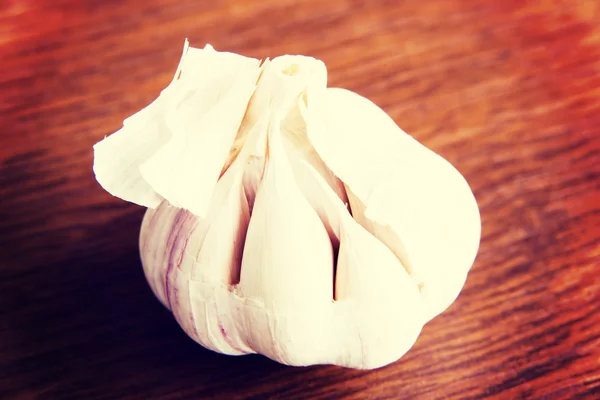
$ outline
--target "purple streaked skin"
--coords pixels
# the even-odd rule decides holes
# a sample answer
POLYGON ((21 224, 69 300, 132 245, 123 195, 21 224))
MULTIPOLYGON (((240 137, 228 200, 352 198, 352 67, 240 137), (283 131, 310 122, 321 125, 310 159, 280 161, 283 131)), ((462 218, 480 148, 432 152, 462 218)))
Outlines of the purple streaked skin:
POLYGON ((155 228, 159 226, 169 225, 170 220, 172 220, 174 208, 170 207, 168 203, 163 202, 155 209, 148 209, 144 218, 142 225, 142 234, 140 242, 140 253, 143 263, 145 275, 151 288, 162 304, 168 307, 166 297, 164 281, 165 276, 164 271, 165 243, 161 240, 164 230, 155 228))
MULTIPOLYGON (((202 339, 197 324, 209 323, 208 320, 204 321, 197 320, 197 316, 192 311, 192 301, 187 283, 191 278, 193 267, 189 265, 193 260, 186 258, 186 250, 189 244, 194 248, 187 257, 194 257, 198 250, 190 240, 194 232, 201 224, 201 220, 189 211, 177 208, 164 201, 155 209, 150 209, 143 226, 144 236, 141 241, 141 249, 144 268, 150 284, 156 296, 160 299, 164 290, 164 304, 172 313, 178 323, 190 337, 204 346, 209 348, 220 347, 215 341, 220 336, 226 345, 239 354, 246 354, 250 352, 246 349, 240 348, 233 336, 228 332, 215 304, 208 304, 207 315, 212 322, 204 328, 214 338, 205 343, 207 338, 202 339), (182 271, 182 263, 188 263, 182 271)), ((196 237, 194 241, 200 239, 196 237)))
MULTIPOLYGON (((190 296, 180 293, 178 282, 180 281, 182 272, 180 268, 184 258, 185 250, 188 244, 190 238, 198 224, 198 218, 186 210, 179 210, 171 223, 171 227, 167 247, 165 250, 169 252, 167 266, 164 272, 165 276, 165 289, 167 297, 167 303, 175 318, 183 327, 187 327, 186 332, 196 340, 200 338, 197 330, 193 313, 183 313, 185 307, 181 308, 181 301, 188 301, 188 309, 192 310, 190 296)), ((186 276, 182 279, 189 279, 186 276)))
MULTIPOLYGON (((181 273, 180 269, 179 269, 182 263, 189 240, 198 225, 198 220, 195 216, 188 212, 186 212, 185 220, 181 228, 180 232, 187 232, 183 241, 180 239, 180 235, 178 235, 174 245, 174 249, 178 247, 179 257, 176 264, 177 272, 181 273), (187 224, 191 222, 192 225, 190 229, 187 228, 187 224)), ((197 329, 193 312, 188 312, 188 318, 193 331, 194 338, 199 338, 199 333, 197 329)), ((187 299, 190 311, 192 308, 191 299, 188 293, 187 299)), ((172 311, 177 320, 176 311, 172 311)))
POLYGON ((222 323, 221 319, 217 316, 218 326, 221 334, 223 338, 229 346, 230 346, 237 351, 241 353, 247 353, 246 351, 242 349, 235 345, 227 333, 222 323))
POLYGON ((173 273, 173 268, 176 263, 174 262, 175 254, 177 247, 175 244, 181 233, 181 227, 185 219, 185 211, 180 209, 177 213, 172 225, 166 247, 164 252, 168 252, 168 262, 165 277, 165 290, 168 307, 173 311, 173 300, 177 295, 177 288, 172 286, 170 283, 171 274, 173 273))

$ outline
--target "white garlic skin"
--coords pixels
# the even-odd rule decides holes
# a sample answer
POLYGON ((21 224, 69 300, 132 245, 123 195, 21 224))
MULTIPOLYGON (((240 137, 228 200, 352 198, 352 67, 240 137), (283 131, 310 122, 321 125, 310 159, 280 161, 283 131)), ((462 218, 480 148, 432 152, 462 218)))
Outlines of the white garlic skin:
POLYGON ((235 355, 258 353, 284 364, 298 366, 330 364, 362 369, 377 368, 398 360, 413 346, 424 324, 445 310, 460 293, 479 247, 481 224, 477 203, 466 181, 452 165, 402 131, 389 116, 369 100, 347 90, 326 88, 327 72, 323 63, 311 57, 285 56, 264 62, 212 49, 188 49, 187 42, 182 60, 172 83, 151 106, 126 120, 123 129, 95 145, 94 171, 99 182, 111 194, 147 207, 140 234, 140 253, 145 275, 155 295, 172 313, 185 332, 204 347, 220 353, 235 355))

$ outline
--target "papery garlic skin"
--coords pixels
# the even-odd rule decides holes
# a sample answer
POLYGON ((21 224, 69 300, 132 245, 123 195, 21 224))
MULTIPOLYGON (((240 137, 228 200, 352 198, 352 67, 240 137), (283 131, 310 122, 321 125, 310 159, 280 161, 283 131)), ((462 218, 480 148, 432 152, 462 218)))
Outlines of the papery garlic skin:
POLYGON ((124 128, 95 145, 94 171, 100 183, 109 193, 148 208, 140 229, 140 252, 146 278, 158 299, 169 308, 186 333, 204 347, 224 354, 237 355, 259 353, 287 365, 333 364, 370 370, 396 361, 412 347, 425 323, 443 311, 457 298, 477 253, 481 231, 478 206, 466 181, 453 166, 406 134, 375 103, 347 90, 326 88, 327 72, 323 62, 310 57, 288 55, 262 62, 239 55, 189 47, 188 42, 173 81, 151 105, 125 121, 124 128))

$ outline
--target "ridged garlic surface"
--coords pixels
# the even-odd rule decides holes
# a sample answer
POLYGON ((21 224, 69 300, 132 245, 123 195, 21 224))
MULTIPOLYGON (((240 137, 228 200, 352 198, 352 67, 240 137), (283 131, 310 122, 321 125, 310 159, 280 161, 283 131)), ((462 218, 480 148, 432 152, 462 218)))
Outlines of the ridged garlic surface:
POLYGON ((209 45, 202 49, 190 47, 187 41, 173 81, 149 106, 124 121, 123 128, 94 145, 94 170, 98 181, 110 194, 148 208, 140 231, 140 253, 147 280, 158 299, 169 308, 185 332, 202 346, 220 353, 235 355, 259 353, 286 365, 330 364, 365 369, 381 367, 399 359, 414 344, 424 324, 443 311, 458 297, 477 253, 481 227, 477 203, 466 181, 452 165, 402 131, 384 111, 368 100, 351 91, 327 87, 327 71, 324 63, 311 57, 287 55, 264 61, 215 50, 209 45))

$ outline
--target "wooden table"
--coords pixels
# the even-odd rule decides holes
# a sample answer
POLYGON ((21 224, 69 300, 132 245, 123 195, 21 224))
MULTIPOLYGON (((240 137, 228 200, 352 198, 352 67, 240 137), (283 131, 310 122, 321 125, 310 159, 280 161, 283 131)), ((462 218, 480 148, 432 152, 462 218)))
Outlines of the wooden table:
POLYGON ((150 0, 140 1, 0 0, 0 397, 4 399, 272 399, 351 399, 600 398, 600 33, 600 3, 593 0, 529 1, 448 0, 328 1, 307 0, 219 1, 150 0), (415 346, 400 361, 376 371, 359 371, 330 366, 287 368, 259 356, 229 357, 212 353, 193 343, 152 295, 143 276, 137 250, 137 237, 143 209, 111 197, 96 183, 91 169, 93 144, 119 128, 123 119, 153 100, 172 77, 186 36, 196 48, 210 42, 215 48, 262 58, 288 53, 312 55, 327 62, 331 86, 346 87, 368 97, 384 108, 406 131, 453 163, 468 178, 480 205, 484 229, 480 252, 460 298, 442 315, 427 325, 415 346))

